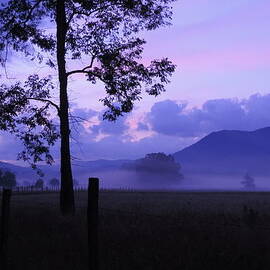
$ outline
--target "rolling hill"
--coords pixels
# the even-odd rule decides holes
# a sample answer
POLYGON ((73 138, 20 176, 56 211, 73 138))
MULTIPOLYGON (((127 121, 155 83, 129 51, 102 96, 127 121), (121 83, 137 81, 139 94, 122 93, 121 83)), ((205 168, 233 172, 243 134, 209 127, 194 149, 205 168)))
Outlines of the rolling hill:
MULTIPOLYGON (((123 163, 129 162, 126 160, 97 160, 93 161, 72 161, 73 172, 74 178, 78 180, 82 184, 87 183, 87 179, 94 176, 98 175, 98 177, 100 173, 108 173, 121 170, 123 163)), ((0 169, 8 170, 16 174, 18 183, 23 184, 27 182, 31 184, 35 182, 39 177, 33 169, 29 167, 23 167, 4 162, 0 162, 0 169)), ((45 165, 38 166, 44 174, 44 180, 47 181, 54 177, 60 178, 60 165, 55 164, 51 166, 45 165)))
POLYGON ((269 127, 251 131, 224 130, 211 133, 196 143, 180 151, 173 154, 176 160, 182 165, 184 173, 207 173, 230 174, 242 174, 246 172, 263 175, 270 175, 270 127, 269 127))
MULTIPOLYGON (((174 158, 181 164, 183 175, 196 174, 212 174, 235 175, 242 175, 247 172, 258 175, 266 176, 270 176, 270 127, 251 131, 224 130, 211 133, 196 143, 184 149, 173 154, 174 158)), ((73 167, 74 177, 84 185, 87 181, 88 177, 104 174, 109 176, 122 170, 124 164, 133 161, 123 160, 97 160, 95 161, 73 161, 73 167)), ((30 168, 22 167, 14 165, 8 163, 0 162, 0 168, 9 170, 15 173, 20 184, 26 181, 32 183, 36 181, 38 177, 36 173, 30 168)), ((46 181, 53 177, 59 177, 60 165, 52 166, 39 166, 45 174, 44 180, 46 181)))

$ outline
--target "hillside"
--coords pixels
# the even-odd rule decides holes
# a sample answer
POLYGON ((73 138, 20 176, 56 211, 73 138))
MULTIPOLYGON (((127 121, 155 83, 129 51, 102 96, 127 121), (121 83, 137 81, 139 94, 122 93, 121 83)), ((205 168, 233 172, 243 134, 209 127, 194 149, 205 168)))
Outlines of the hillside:
MULTIPOLYGON (((127 163, 127 160, 98 160, 94 161, 72 161, 73 172, 74 178, 80 182, 80 184, 86 184, 89 177, 98 176, 102 173, 109 173, 120 170, 123 163, 127 163)), ((39 177, 36 172, 29 167, 23 167, 4 162, 0 162, 0 169, 7 170, 11 171, 16 174, 19 184, 24 184, 24 182, 32 183, 36 181, 39 177)), ((37 168, 41 169, 44 174, 44 180, 46 181, 54 177, 60 178, 60 166, 56 164, 51 166, 47 165, 42 165, 37 168)))
POLYGON ((247 171, 261 175, 270 175, 270 127, 265 128, 252 131, 225 130, 211 133, 196 143, 174 154, 175 159, 181 163, 184 172, 201 173, 212 173, 235 174, 241 174, 247 171))
MULTIPOLYGON (((176 160, 181 164, 182 168, 181 172, 185 175, 194 174, 206 174, 243 175, 248 172, 255 175, 270 176, 270 127, 251 131, 225 130, 211 133, 196 143, 180 151, 173 154, 176 160)), ((98 160, 94 161, 73 161, 73 167, 74 177, 82 184, 86 185, 88 177, 95 176, 111 179, 113 175, 117 175, 123 167, 123 164, 127 164, 132 161, 124 160, 98 160)), ((0 167, 15 172, 18 180, 21 184, 25 181, 33 183, 39 176, 31 169, 14 165, 8 163, 0 162, 0 167)), ((45 174, 45 181, 53 177, 59 177, 60 165, 52 166, 39 166, 45 174)))
POLYGON ((38 177, 38 175, 29 167, 23 167, 19 166, 4 162, 0 162, 0 169, 5 170, 11 171, 11 172, 15 173, 19 182, 19 183, 23 183, 24 181, 28 182, 32 182, 36 180, 38 177))

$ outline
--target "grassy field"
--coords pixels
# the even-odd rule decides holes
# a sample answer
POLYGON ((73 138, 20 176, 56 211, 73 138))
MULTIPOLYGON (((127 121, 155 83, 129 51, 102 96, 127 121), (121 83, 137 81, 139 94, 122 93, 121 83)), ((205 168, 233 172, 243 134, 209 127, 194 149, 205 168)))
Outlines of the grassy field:
MULTIPOLYGON (((100 270, 135 270, 196 269, 200 270, 211 269, 215 270, 240 269, 270 269, 270 193, 220 192, 180 192, 176 193, 160 192, 100 192, 100 270)), ((12 197, 9 242, 9 269, 43 270, 48 269, 67 270, 88 269, 87 263, 86 192, 77 192, 76 197, 77 212, 75 218, 64 218, 59 215, 58 202, 58 194, 15 195, 12 197)))

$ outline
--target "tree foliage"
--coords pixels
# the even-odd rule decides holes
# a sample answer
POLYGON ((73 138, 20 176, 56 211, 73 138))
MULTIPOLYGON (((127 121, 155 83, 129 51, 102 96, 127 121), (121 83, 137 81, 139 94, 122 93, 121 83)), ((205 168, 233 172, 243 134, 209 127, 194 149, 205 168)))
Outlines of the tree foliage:
POLYGON ((243 185, 245 189, 252 190, 256 187, 255 184, 255 180, 252 176, 251 177, 249 173, 246 173, 243 178, 245 179, 242 181, 241 182, 242 186, 243 185))
POLYGON ((44 181, 42 179, 38 179, 35 183, 34 187, 38 189, 43 189, 44 185, 44 181))
POLYGON ((0 169, 0 186, 1 186, 5 188, 12 188, 16 186, 17 185, 16 176, 15 174, 9 171, 4 171, 0 169))
POLYGON ((50 98, 50 93, 53 88, 50 77, 46 78, 40 79, 38 75, 31 75, 25 83, 23 84, 19 82, 12 86, 0 85, 0 98, 1 102, 0 107, 0 130, 7 131, 13 134, 23 142, 24 149, 18 156, 18 158, 28 161, 35 167, 35 163, 45 160, 49 164, 53 163, 53 158, 50 154, 49 148, 53 145, 59 137, 59 133, 50 117, 49 108, 49 102, 42 104, 34 104, 30 101, 35 101, 46 100, 50 98))
POLYGON ((135 166, 136 171, 139 172, 143 172, 162 175, 172 175, 177 176, 181 178, 183 177, 181 173, 180 172, 181 167, 179 163, 175 162, 175 161, 172 155, 167 155, 163 153, 150 153, 145 156, 145 158, 140 159, 136 161, 135 166))
POLYGON ((26 149, 21 155, 23 159, 28 160, 30 155, 34 157, 34 163, 41 160, 40 156, 45 156, 45 160, 51 164, 52 158, 47 151, 57 138, 52 122, 48 120, 48 108, 52 106, 56 109, 60 119, 61 153, 61 186, 60 201, 62 213, 74 213, 74 194, 73 190, 70 147, 69 104, 68 96, 69 78, 78 74, 84 75, 91 85, 98 81, 104 84, 105 92, 100 100, 107 109, 102 118, 114 121, 118 117, 132 110, 135 102, 140 100, 144 92, 155 97, 165 90, 165 85, 169 83, 169 79, 176 67, 166 58, 159 60, 155 59, 147 64, 142 61, 143 46, 145 41, 138 32, 158 29, 158 27, 169 25, 172 14, 171 4, 174 0, 43 0, 8 0, 1 5, 0 12, 0 62, 5 65, 9 50, 22 53, 27 57, 34 61, 45 64, 50 68, 58 71, 59 99, 59 105, 52 102, 46 89, 52 87, 51 81, 44 78, 39 79, 37 74, 30 76, 23 87, 18 83, 12 86, 2 85, 1 88, 3 100, 7 100, 8 105, 15 103, 17 106, 15 112, 20 113, 26 106, 32 115, 32 121, 17 119, 18 114, 13 115, 11 111, 5 112, 7 108, 3 107, 4 117, 2 128, 17 134, 24 142, 26 149), (28 102, 34 99, 23 88, 30 89, 30 94, 36 95, 34 100, 43 104, 38 108, 28 102), (5 93, 15 92, 23 102, 18 103, 5 93), (30 134, 28 127, 37 128, 40 124, 42 133, 30 134), (26 127, 24 134, 14 127, 23 123, 26 127), (39 81, 45 83, 37 86, 32 83, 32 78, 36 78, 35 82, 39 81))
MULTIPOLYGON (((104 114, 104 118, 115 120, 117 116, 132 110, 134 102, 141 99, 142 90, 145 89, 148 94, 156 96, 165 90, 163 85, 169 82, 168 77, 173 73, 175 66, 166 58, 159 61, 154 59, 147 67, 140 61, 145 40, 138 37, 138 32, 144 30, 153 30, 161 26, 168 25, 172 14, 169 0, 149 0, 145 1, 127 0, 80 1, 76 0, 65 0, 66 22, 63 31, 65 35, 65 54, 71 58, 70 62, 84 59, 88 63, 81 68, 68 71, 67 76, 80 73, 84 74, 89 82, 94 83, 99 80, 105 84, 106 95, 101 100, 108 109, 104 114)), ((44 24, 49 24, 55 28, 56 16, 56 1, 50 0, 25 0, 21 1, 9 0, 0 11, 0 21, 1 29, 0 49, 2 49, 2 62, 5 62, 6 52, 10 49, 21 52, 33 59, 37 59, 54 68, 57 64, 56 53, 57 37, 55 33, 51 33, 45 30, 44 24), (49 53, 50 59, 44 59, 43 52, 49 53), (33 51, 33 47, 38 49, 33 51)))
POLYGON ((60 182, 59 179, 55 178, 53 178, 49 180, 49 185, 50 185, 54 187, 59 187, 60 186, 60 182))

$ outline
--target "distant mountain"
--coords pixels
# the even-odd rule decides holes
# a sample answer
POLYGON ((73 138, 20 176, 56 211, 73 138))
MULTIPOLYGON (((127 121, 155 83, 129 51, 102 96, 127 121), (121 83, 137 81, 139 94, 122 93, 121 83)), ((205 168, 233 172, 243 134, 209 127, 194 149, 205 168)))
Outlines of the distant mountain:
MULTIPOLYGON (((123 164, 130 162, 127 160, 97 160, 95 161, 72 161, 73 173, 74 177, 81 183, 86 183, 88 178, 98 176, 102 173, 108 173, 116 171, 121 169, 123 164)), ((23 184, 25 182, 32 183, 36 181, 39 177, 33 169, 29 167, 23 167, 4 162, 0 162, 0 169, 7 170, 11 171, 16 174, 17 178, 19 184, 23 184)), ((60 178, 60 165, 54 165, 50 166, 48 165, 37 166, 39 167, 45 175, 44 176, 44 180, 46 181, 54 177, 60 178)))
POLYGON ((184 174, 185 172, 200 173, 212 173, 235 174, 242 174, 248 171, 248 172, 261 175, 270 175, 270 127, 269 127, 251 131, 223 130, 221 131, 213 132, 196 143, 174 154, 175 159, 182 165, 184 174))
POLYGON ((81 178, 86 180, 90 177, 95 177, 93 176, 98 175, 101 173, 113 172, 116 171, 121 170, 123 164, 124 164, 130 161, 126 160, 106 160, 100 159, 102 160, 88 161, 73 161, 72 163, 73 173, 75 178, 81 178))
POLYGON ((37 175, 31 168, 27 167, 23 167, 19 166, 4 162, 0 162, 0 169, 10 171, 16 174, 18 182, 21 183, 23 183, 23 181, 30 182, 30 183, 34 181, 39 177, 37 175))
MULTIPOLYGON (((175 159, 181 164, 182 168, 181 172, 185 175, 192 174, 232 174, 243 175, 247 172, 256 175, 265 175, 270 176, 270 127, 251 131, 225 130, 211 133, 196 143, 174 154, 175 159)), ((73 169, 74 177, 82 184, 86 184, 89 177, 103 177, 105 174, 107 178, 112 178, 112 175, 119 176, 117 174, 128 164, 133 162, 130 160, 97 160, 95 161, 73 161, 73 169)), ((0 168, 9 170, 13 172, 17 175, 18 182, 22 185, 25 181, 32 183, 38 179, 38 175, 30 168, 22 167, 14 165, 8 163, 0 162, 0 168)), ((53 177, 60 177, 60 168, 58 164, 51 166, 40 166, 40 168, 45 174, 44 180, 46 181, 53 177)))
POLYGON ((23 167, 17 166, 9 163, 3 162, 0 161, 0 169, 6 170, 10 170, 14 171, 19 169, 23 169, 23 167))
POLYGON ((72 162, 73 168, 73 170, 78 172, 81 171, 81 172, 86 170, 97 171, 103 170, 120 169, 123 164, 127 162, 129 162, 129 160, 109 160, 99 159, 101 160, 89 161, 76 161, 72 162))

